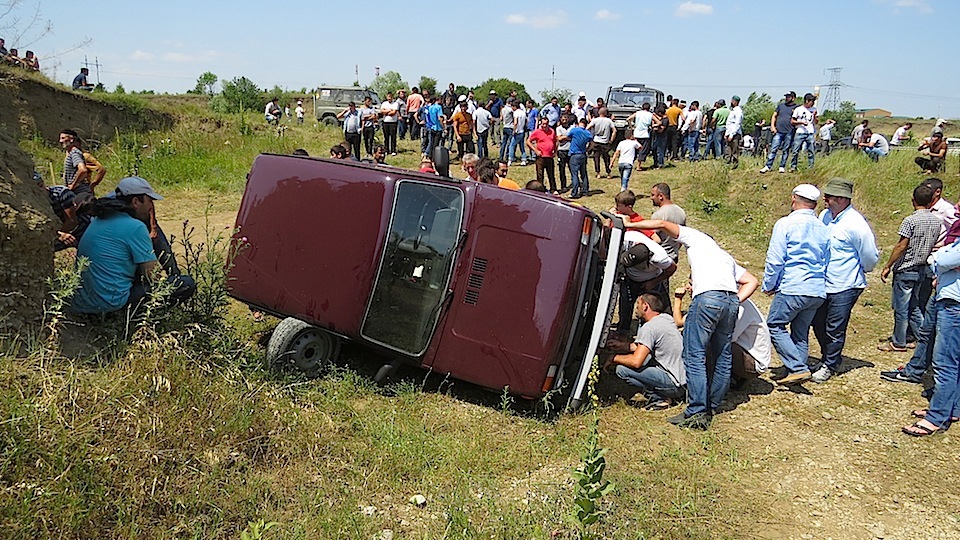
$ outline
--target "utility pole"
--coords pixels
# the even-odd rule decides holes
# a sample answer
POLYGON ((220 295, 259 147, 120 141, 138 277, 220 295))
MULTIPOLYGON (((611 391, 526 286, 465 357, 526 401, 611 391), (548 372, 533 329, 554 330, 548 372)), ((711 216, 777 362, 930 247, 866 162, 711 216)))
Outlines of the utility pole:
POLYGON ((839 79, 839 74, 843 68, 841 67, 827 68, 825 71, 830 73, 830 80, 828 84, 824 86, 825 92, 821 107, 821 112, 840 109, 840 87, 844 85, 839 79))
POLYGON ((359 65, 355 63, 355 86, 359 86, 359 65))
POLYGON ((98 57, 95 57, 94 63, 89 63, 86 55, 85 54, 83 64, 88 70, 91 65, 95 67, 97 83, 98 87, 100 85, 99 72, 99 68, 103 66, 98 62, 98 57))
POLYGON ((552 65, 551 74, 551 93, 553 93, 555 89, 555 65, 552 65))

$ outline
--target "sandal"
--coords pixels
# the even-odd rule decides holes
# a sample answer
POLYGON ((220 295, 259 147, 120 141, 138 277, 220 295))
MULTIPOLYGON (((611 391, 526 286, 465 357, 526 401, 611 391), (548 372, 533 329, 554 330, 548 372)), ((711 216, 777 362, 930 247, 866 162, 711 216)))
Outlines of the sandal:
POLYGON ((922 437, 935 434, 941 430, 938 428, 929 428, 920 424, 919 421, 909 426, 904 426, 901 430, 903 433, 914 437, 922 437))
POLYGON ((905 347, 899 347, 895 345, 891 342, 887 342, 878 346, 878 350, 884 352, 906 352, 909 350, 905 347))
MULTIPOLYGON (((915 418, 922 419, 927 415, 928 409, 919 409, 917 410, 911 411, 911 416, 915 418)), ((951 417, 949 422, 953 423, 960 422, 960 418, 956 417, 951 417)))

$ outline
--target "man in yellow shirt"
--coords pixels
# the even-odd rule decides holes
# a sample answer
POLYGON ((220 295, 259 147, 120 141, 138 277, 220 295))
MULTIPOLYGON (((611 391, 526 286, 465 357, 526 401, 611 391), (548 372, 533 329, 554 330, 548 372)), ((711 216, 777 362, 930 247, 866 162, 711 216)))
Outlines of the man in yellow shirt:
POLYGON ((465 96, 461 95, 458 100, 458 110, 453 114, 451 119, 457 143, 458 151, 458 156, 463 156, 467 153, 475 153, 474 137, 475 129, 472 115, 468 111, 468 104, 465 96))

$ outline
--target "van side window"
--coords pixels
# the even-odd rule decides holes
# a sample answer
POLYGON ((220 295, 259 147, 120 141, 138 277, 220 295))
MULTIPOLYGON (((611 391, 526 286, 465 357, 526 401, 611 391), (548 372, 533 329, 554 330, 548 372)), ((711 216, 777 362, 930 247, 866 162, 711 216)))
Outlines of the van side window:
POLYGON ((420 355, 426 350, 440 314, 451 272, 463 214, 463 193, 458 189, 402 180, 398 185, 390 224, 374 290, 361 330, 363 336, 389 347, 413 355, 420 355))

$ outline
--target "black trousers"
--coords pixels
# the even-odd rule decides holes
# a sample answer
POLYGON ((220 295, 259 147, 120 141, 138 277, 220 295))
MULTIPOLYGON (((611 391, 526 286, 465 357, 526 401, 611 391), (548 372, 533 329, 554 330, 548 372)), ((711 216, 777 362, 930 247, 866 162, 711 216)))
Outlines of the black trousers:
POLYGON ((365 148, 367 155, 373 156, 374 144, 375 127, 369 126, 362 129, 363 140, 365 148))
POLYGON ((566 173, 569 166, 569 150, 558 150, 557 157, 558 157, 560 189, 564 191, 567 187, 567 175, 566 173))
POLYGON ((397 140, 398 124, 395 122, 385 122, 382 124, 384 139, 385 151, 388 153, 397 153, 397 140))
POLYGON ((356 159, 360 159, 361 155, 360 156, 361 149, 360 145, 361 137, 360 133, 354 132, 345 132, 345 140, 348 144, 350 148, 352 156, 356 159))

